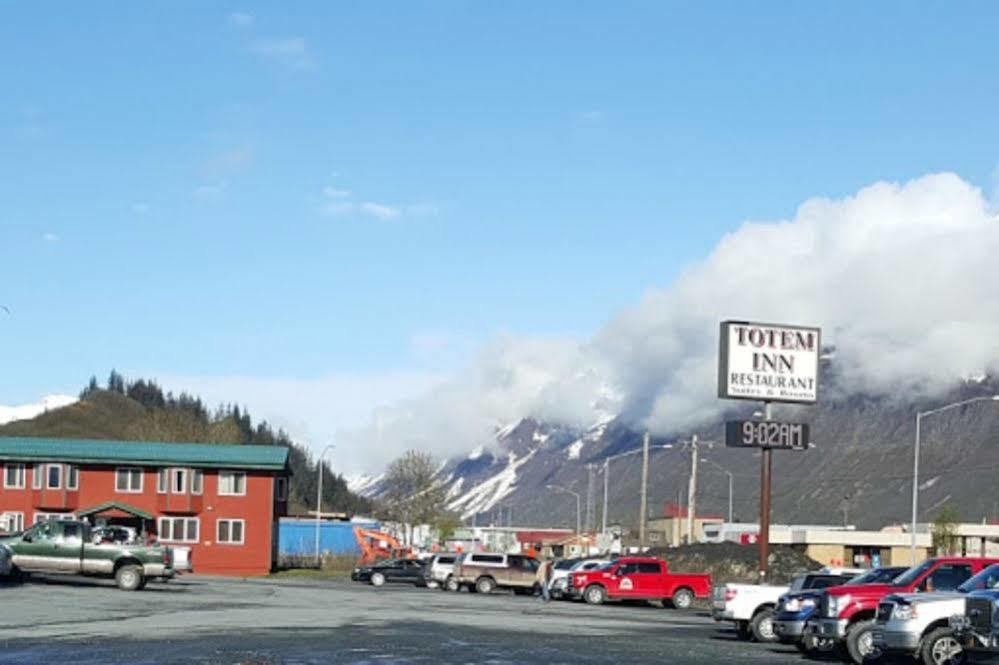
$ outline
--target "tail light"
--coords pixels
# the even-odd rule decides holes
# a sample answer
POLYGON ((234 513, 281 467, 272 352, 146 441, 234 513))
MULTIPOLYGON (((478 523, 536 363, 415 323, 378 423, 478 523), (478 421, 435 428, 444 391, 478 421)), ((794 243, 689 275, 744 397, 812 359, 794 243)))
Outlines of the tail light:
POLYGON ((724 598, 726 602, 734 600, 737 594, 737 589, 733 588, 726 588, 724 598))

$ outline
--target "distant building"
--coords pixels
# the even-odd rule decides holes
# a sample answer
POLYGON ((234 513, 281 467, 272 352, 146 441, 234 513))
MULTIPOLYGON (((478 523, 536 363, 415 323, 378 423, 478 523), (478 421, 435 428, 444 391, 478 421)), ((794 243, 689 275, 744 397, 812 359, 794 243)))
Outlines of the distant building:
POLYGON ((229 445, 0 437, 0 461, 3 477, 0 487, 0 526, 15 532, 47 519, 85 519, 96 525, 117 524, 134 528, 143 537, 189 551, 195 572, 240 575, 266 574, 274 567, 277 557, 277 524, 287 509, 289 467, 287 447, 264 445, 229 445))
MULTIPOLYGON (((689 513, 688 508, 674 503, 665 503, 662 517, 651 519, 647 522, 646 536, 647 544, 654 546, 662 546, 673 547, 687 542, 688 517, 689 513)), ((698 514, 693 521, 693 542, 702 542, 706 541, 706 530, 723 523, 725 518, 717 515, 708 515, 698 514)))

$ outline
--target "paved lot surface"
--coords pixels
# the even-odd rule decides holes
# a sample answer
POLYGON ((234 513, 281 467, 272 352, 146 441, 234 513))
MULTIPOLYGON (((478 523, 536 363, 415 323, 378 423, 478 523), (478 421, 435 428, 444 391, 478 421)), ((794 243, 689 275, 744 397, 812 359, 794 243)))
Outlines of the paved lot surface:
POLYGON ((490 596, 405 587, 376 588, 345 582, 242 580, 190 577, 163 584, 151 584, 145 592, 123 593, 107 582, 66 578, 34 579, 25 585, 0 587, 4 610, 0 619, 0 665, 70 662, 76 665, 119 663, 305 664, 466 663, 512 664, 529 663, 804 663, 794 648, 743 643, 701 611, 682 612, 647 606, 592 606, 562 601, 543 605, 533 599, 501 594, 490 596))

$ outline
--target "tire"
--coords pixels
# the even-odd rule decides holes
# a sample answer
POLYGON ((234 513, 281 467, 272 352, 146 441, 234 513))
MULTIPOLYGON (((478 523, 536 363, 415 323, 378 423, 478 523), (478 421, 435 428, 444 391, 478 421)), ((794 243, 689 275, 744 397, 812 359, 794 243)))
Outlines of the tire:
POLYGON ((872 636, 875 623, 873 619, 857 622, 853 627, 849 628, 846 637, 846 650, 851 661, 857 665, 879 662, 882 657, 881 651, 873 646, 872 636))
POLYGON ((752 632, 748 621, 736 621, 736 632, 738 639, 747 641, 752 639, 752 632))
POLYGON ((774 610, 771 608, 764 608, 756 613, 750 622, 749 626, 754 640, 760 643, 772 643, 777 642, 778 638, 773 626, 774 610))
POLYGON ((600 605, 604 603, 606 599, 606 591, 602 586, 594 584, 586 588, 583 594, 584 599, 588 604, 595 605, 600 605))
POLYGON ((476 592, 484 594, 490 594, 496 589, 496 583, 491 577, 481 577, 475 581, 475 586, 476 592))
POLYGON ((447 591, 456 592, 460 591, 460 586, 456 578, 449 576, 445 581, 444 585, 442 585, 442 589, 447 591))
POLYGON ((919 654, 921 661, 924 665, 956 665, 966 662, 967 658, 959 642, 954 636, 952 629, 945 627, 941 627, 930 632, 922 641, 922 647, 919 654))
POLYGON ((119 589, 127 591, 133 591, 140 590, 144 585, 144 576, 141 568, 136 565, 123 565, 116 571, 115 576, 116 583, 119 589))
MULTIPOLYGON (((668 604, 672 605, 673 608, 682 610, 690 608, 694 599, 694 595, 690 589, 686 588, 680 588, 675 591, 668 604)), ((668 605, 664 602, 664 606, 668 605)))
POLYGON ((371 585, 376 587, 380 587, 384 585, 386 580, 384 574, 376 572, 371 574, 370 581, 371 585))

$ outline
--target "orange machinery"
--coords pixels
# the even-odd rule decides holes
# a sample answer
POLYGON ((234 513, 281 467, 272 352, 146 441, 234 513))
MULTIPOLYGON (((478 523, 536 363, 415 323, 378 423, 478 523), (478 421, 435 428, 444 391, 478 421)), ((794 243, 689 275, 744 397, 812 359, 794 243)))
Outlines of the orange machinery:
POLYGON ((354 530, 355 537, 362 553, 359 561, 360 565, 370 564, 380 559, 404 557, 411 555, 411 549, 402 547, 396 539, 390 535, 379 531, 367 530, 355 525, 354 530))

